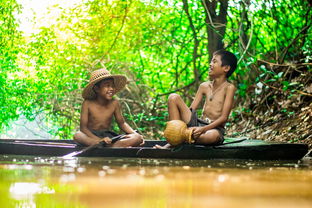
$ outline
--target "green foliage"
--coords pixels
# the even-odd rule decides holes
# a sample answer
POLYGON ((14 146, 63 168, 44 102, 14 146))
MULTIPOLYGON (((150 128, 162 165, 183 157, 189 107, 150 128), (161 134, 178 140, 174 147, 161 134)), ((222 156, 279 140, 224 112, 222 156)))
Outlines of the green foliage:
MULTIPOLYGON (((163 129, 168 116, 166 104, 168 93, 180 88, 187 103, 191 101, 196 91, 197 81, 189 87, 182 88, 194 82, 199 75, 199 81, 205 81, 209 62, 207 25, 212 27, 206 18, 206 11, 201 1, 188 0, 189 18, 184 10, 182 1, 142 1, 138 0, 126 1, 115 1, 92 0, 81 3, 72 8, 64 9, 51 26, 41 27, 39 31, 28 37, 18 32, 14 14, 20 10, 20 6, 14 1, 4 0, 1 4, 0 29, 1 40, 0 55, 0 105, 2 113, 0 117, 0 131, 12 120, 17 119, 22 114, 31 121, 40 115, 44 115, 45 121, 51 128, 50 133, 59 138, 70 138, 79 125, 80 105, 82 101, 81 92, 88 81, 90 71, 105 66, 113 73, 123 73, 131 79, 127 89, 118 95, 123 107, 123 111, 131 126, 153 137, 158 137, 163 129), (189 17, 192 21, 193 27, 191 29, 189 17)), ((271 63, 281 64, 310 62, 312 58, 311 14, 307 1, 295 0, 285 0, 273 1, 255 0, 253 1, 229 1, 226 31, 223 41, 227 50, 234 52, 240 60, 237 71, 230 78, 238 87, 237 98, 243 102, 251 97, 250 88, 260 83, 276 87, 292 96, 303 88, 302 84, 291 79, 286 71, 273 69, 269 64, 264 64, 261 60, 271 63)), ((242 111, 235 110, 232 117, 236 117, 242 111)))
POLYGON ((8 126, 8 121, 18 118, 18 96, 19 94, 18 89, 19 81, 13 79, 13 74, 18 72, 16 61, 18 52, 18 45, 20 41, 20 33, 15 29, 18 25, 15 20, 14 15, 20 8, 16 1, 6 0, 0 1, 0 70, 0 112, 1 110, 0 119, 0 131, 6 126, 8 126))
POLYGON ((240 58, 240 62, 238 66, 238 71, 234 74, 233 78, 238 83, 238 94, 244 97, 247 95, 248 88, 264 78, 266 83, 270 82, 281 81, 282 72, 275 73, 263 65, 259 65, 258 60, 261 59, 273 63, 282 63, 286 60, 289 62, 307 62, 311 61, 311 23, 312 15, 308 1, 297 0, 293 1, 288 0, 270 1, 257 0, 248 2, 243 4, 233 4, 230 2, 229 14, 230 18, 227 27, 227 31, 224 40, 228 47, 234 50, 240 58), (248 11, 248 16, 241 15, 248 11), (248 41, 250 41, 249 47, 247 48, 248 41), (244 54, 243 58, 238 54, 244 54), (302 29, 309 28, 306 30, 302 29))

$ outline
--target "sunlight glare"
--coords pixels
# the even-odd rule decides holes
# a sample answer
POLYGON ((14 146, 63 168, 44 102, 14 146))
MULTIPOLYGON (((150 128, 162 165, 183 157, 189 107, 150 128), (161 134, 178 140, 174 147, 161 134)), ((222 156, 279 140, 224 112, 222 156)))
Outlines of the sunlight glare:
POLYGON ((17 15, 17 19, 18 19, 20 23, 19 29, 26 34, 24 35, 30 35, 30 34, 39 32, 40 30, 39 28, 44 26, 48 27, 54 23, 59 15, 61 14, 62 10, 67 8, 72 7, 79 3, 83 2, 83 0, 72 0, 68 1, 58 0, 17 0, 18 3, 22 5, 21 13, 17 15))
POLYGON ((30 182, 16 182, 18 183, 13 183, 10 187, 9 191, 10 193, 12 198, 19 200, 29 198, 33 196, 35 194, 54 194, 55 192, 54 190, 42 185, 42 184, 30 182))

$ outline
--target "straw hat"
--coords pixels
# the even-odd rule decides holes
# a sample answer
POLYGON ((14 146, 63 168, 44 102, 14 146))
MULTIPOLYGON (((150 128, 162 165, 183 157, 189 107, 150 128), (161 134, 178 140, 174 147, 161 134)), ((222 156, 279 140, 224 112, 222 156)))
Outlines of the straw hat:
POLYGON ((96 94, 94 90, 94 88, 95 84, 104 79, 111 78, 115 79, 114 80, 115 90, 116 93, 123 89, 127 83, 127 79, 126 76, 122 75, 111 75, 109 71, 105 68, 104 68, 93 71, 91 74, 90 80, 88 84, 85 88, 82 93, 82 97, 85 99, 94 99, 96 98, 96 94))

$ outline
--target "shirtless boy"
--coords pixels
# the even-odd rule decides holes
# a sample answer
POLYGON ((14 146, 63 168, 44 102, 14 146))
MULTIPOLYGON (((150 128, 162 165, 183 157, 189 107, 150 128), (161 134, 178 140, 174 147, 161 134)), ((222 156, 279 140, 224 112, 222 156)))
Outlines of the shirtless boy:
MULTIPOLYGON (((168 99, 168 104, 169 120, 181 120, 187 123, 187 127, 193 128, 193 138, 196 144, 201 144, 205 145, 210 144, 222 144, 224 140, 224 135, 225 131, 224 127, 233 105, 234 99, 234 94, 236 90, 235 86, 227 81, 227 78, 235 71, 237 64, 237 59, 233 53, 223 50, 221 50, 214 53, 210 64, 209 77, 211 81, 206 81, 200 85, 190 108, 186 105, 178 94, 171 94, 168 99), (203 114, 200 120, 197 116, 196 110, 201 101, 205 96, 205 103, 203 107, 203 114)), ((157 146, 155 148, 165 148, 171 146, 168 144, 163 147, 157 146)))
POLYGON ((126 122, 122 114, 120 105, 118 100, 112 97, 118 92, 124 88, 127 83, 127 78, 122 75, 112 75, 105 69, 100 69, 92 72, 89 84, 87 86, 83 91, 82 95, 84 99, 84 101, 82 105, 80 123, 80 130, 74 136, 74 140, 79 143, 86 145, 92 145, 97 144, 102 141, 109 147, 126 147, 142 145, 144 141, 142 136, 134 131, 126 122), (113 117, 113 115, 120 128, 127 134, 113 144, 111 138, 117 135, 116 133, 109 131, 113 117))

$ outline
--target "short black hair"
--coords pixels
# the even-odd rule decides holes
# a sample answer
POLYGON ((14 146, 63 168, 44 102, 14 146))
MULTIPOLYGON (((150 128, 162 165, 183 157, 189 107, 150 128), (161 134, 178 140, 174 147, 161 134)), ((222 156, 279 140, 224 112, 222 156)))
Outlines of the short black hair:
POLYGON ((221 58, 221 62, 222 62, 221 66, 226 66, 226 65, 230 66, 230 70, 227 72, 226 76, 227 78, 231 76, 235 70, 237 66, 237 60, 236 56, 232 53, 228 51, 224 50, 218 50, 213 53, 213 55, 219 55, 221 58))

